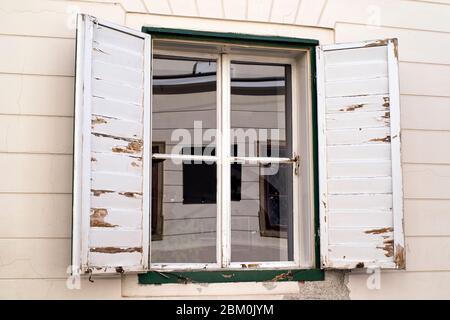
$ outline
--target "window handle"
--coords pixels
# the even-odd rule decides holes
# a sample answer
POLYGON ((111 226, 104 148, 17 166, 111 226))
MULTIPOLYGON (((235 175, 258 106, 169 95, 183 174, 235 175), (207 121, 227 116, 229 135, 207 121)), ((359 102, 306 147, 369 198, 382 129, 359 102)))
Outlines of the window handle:
POLYGON ((298 175, 299 173, 300 161, 300 157, 294 153, 294 157, 292 159, 291 157, 291 162, 294 163, 295 167, 294 166, 294 171, 295 175, 298 175))

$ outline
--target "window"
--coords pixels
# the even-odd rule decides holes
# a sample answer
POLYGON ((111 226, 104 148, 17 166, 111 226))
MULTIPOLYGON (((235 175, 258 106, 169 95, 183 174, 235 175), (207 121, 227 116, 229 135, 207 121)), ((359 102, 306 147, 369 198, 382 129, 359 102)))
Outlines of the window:
POLYGON ((251 273, 241 274, 242 270, 267 270, 265 279, 282 278, 299 280, 310 269, 321 267, 346 269, 366 267, 405 268, 405 255, 403 234, 397 48, 395 39, 320 46, 313 40, 144 28, 150 35, 106 22, 87 15, 78 17, 74 144, 73 236, 73 272, 111 273, 156 271, 161 283, 167 280, 160 272, 207 270, 218 281, 256 281, 251 273))
MULTIPOLYGON (((294 190, 305 189, 305 203, 308 197, 307 187, 313 178, 306 174, 300 182, 296 155, 300 153, 300 144, 293 145, 293 141, 300 141, 299 129, 293 117, 309 118, 308 102, 302 103, 292 95, 292 83, 307 82, 306 50, 285 51, 261 47, 245 48, 235 45, 225 45, 218 48, 215 44, 162 40, 153 40, 153 68, 152 133, 153 141, 164 141, 168 147, 165 153, 153 153, 153 159, 165 161, 164 174, 165 178, 163 205, 164 228, 161 241, 153 241, 151 248, 151 260, 154 268, 234 268, 251 265, 263 267, 300 267, 299 254, 301 247, 298 234, 302 229, 309 230, 312 226, 299 223, 298 198, 294 198, 294 190)), ((308 135, 302 135, 304 167, 308 167, 311 142, 308 135)), ((303 214, 311 216, 312 210, 305 205, 303 214)), ((294 94, 306 97, 309 93, 299 90, 294 94)), ((302 127, 310 129, 310 121, 305 120, 302 127)), ((312 247, 313 238, 307 244, 312 247)))

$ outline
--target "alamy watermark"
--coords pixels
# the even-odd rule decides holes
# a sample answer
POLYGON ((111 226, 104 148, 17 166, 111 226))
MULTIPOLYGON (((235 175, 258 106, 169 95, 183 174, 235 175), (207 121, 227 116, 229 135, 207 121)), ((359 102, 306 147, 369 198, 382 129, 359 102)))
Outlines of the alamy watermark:
MULTIPOLYGON (((280 150, 279 143, 284 139, 281 129, 233 128, 220 132, 224 135, 229 135, 230 139, 230 148, 236 145, 236 149, 231 154, 233 162, 241 163, 256 164, 260 161, 260 158, 265 158, 269 157, 276 158, 280 157, 280 150)), ((193 129, 185 129, 181 128, 173 130, 171 134, 170 141, 173 145, 171 152, 172 155, 182 155, 186 147, 191 149, 189 155, 211 157, 217 145, 217 129, 203 129, 202 121, 193 121, 193 129)), ((269 170, 266 170, 265 175, 278 173, 278 162, 272 162, 269 170)), ((204 163, 211 164, 216 162, 210 158, 205 159, 196 159, 192 161, 195 163, 204 163)), ((175 157, 171 159, 177 165, 182 164, 185 159, 175 157)))

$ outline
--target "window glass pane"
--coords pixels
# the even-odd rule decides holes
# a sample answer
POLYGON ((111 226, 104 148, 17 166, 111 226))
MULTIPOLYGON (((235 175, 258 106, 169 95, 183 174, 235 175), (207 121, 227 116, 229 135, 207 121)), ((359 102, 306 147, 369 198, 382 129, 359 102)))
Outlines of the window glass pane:
POLYGON ((293 196, 292 192, 293 178, 293 164, 253 164, 247 163, 242 165, 242 197, 240 201, 231 202, 231 262, 238 262, 288 261, 293 261, 293 196))
POLYGON ((232 61, 231 66, 231 142, 239 144, 238 156, 255 157, 292 157, 291 127, 291 65, 248 63, 232 61), (272 152, 268 154, 265 147, 268 144, 272 145, 272 152))
MULTIPOLYGON (((216 202, 203 201, 199 198, 192 197, 200 194, 198 188, 207 185, 215 184, 216 176, 216 164, 206 164, 200 161, 196 162, 185 161, 183 163, 172 160, 163 160, 153 159, 152 189, 152 232, 151 259, 152 263, 216 263, 216 240, 217 208, 216 202), (186 172, 186 165, 193 171, 202 171, 206 174, 193 175, 186 172), (191 191, 186 195, 191 197, 191 201, 185 201, 184 197, 187 187, 191 191)), ((152 149, 155 149, 155 141, 152 149)), ((208 193, 211 198, 212 193, 208 193)), ((214 193, 214 201, 216 196, 214 193)))
POLYGON ((215 143, 216 115, 216 78, 217 64, 215 60, 211 60, 177 57, 160 56, 156 55, 153 59, 153 78, 152 123, 153 127, 152 136, 153 141, 165 141, 167 153, 181 154, 183 147, 208 145, 212 147, 215 143))

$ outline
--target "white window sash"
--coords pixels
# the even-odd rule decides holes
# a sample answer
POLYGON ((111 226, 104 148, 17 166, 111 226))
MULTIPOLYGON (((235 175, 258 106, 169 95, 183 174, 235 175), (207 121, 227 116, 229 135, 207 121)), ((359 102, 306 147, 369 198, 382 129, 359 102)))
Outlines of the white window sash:
MULTIPOLYGON (((297 88, 297 80, 299 69, 295 60, 290 58, 257 57, 258 62, 289 64, 292 66, 291 78, 292 94, 292 146, 293 158, 277 157, 232 157, 230 153, 231 111, 231 78, 230 71, 231 61, 255 61, 255 56, 226 54, 214 55, 209 54, 205 56, 189 52, 180 52, 175 55, 184 56, 217 59, 217 109, 216 156, 165 154, 152 154, 153 159, 204 161, 217 162, 217 210, 216 263, 151 263, 152 270, 198 270, 205 269, 209 270, 238 269, 242 270, 244 265, 248 268, 267 269, 295 268, 302 269, 312 268, 309 264, 301 264, 300 257, 300 248, 304 246, 300 244, 299 208, 295 195, 299 194, 298 177, 295 173, 296 165, 294 161, 295 156, 299 155, 298 136, 298 124, 296 120, 299 114, 297 96, 300 92, 297 88), (292 170, 293 180, 293 238, 293 261, 281 261, 257 262, 249 261, 231 262, 231 166, 233 162, 245 163, 250 162, 262 164, 269 163, 293 163, 292 170)), ((156 50, 154 54, 175 56, 174 51, 156 50)), ((305 158, 310 156, 304 154, 305 158)), ((315 240, 311 239, 311 244, 315 240)))

